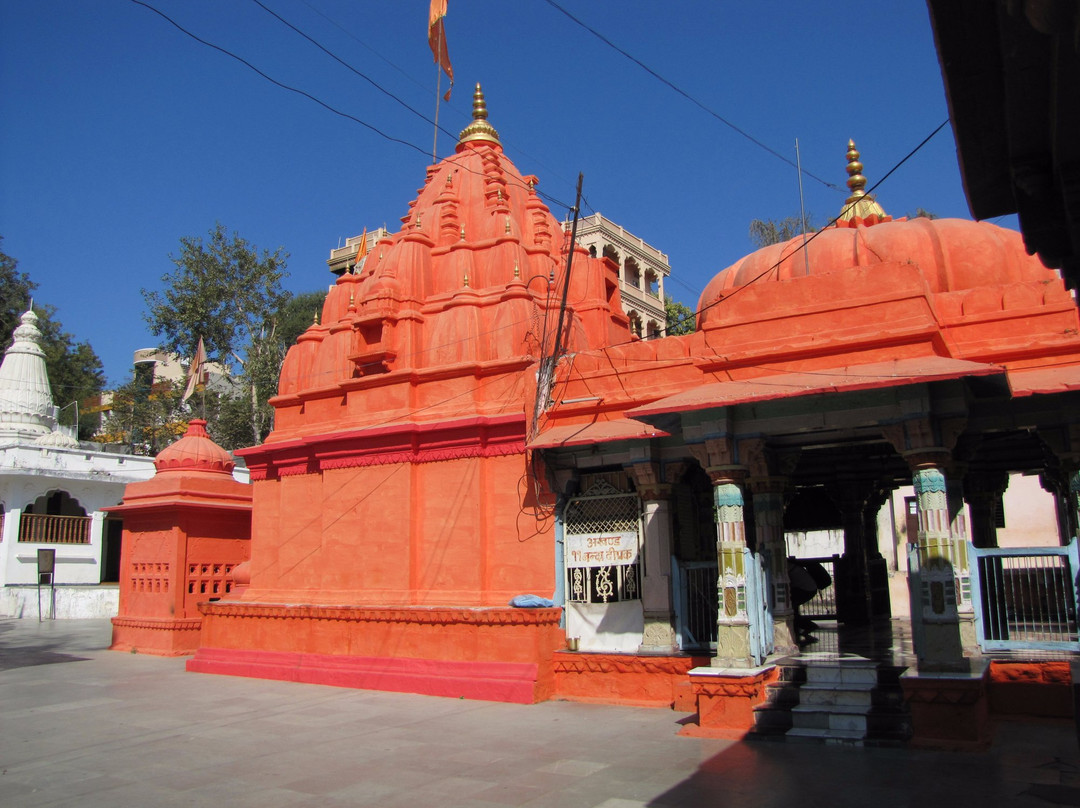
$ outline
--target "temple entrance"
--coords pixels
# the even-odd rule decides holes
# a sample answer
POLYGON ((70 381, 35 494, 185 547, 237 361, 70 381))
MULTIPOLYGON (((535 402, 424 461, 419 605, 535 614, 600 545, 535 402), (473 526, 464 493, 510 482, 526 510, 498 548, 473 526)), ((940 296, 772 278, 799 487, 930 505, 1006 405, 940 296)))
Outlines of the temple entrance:
POLYGON ((712 487, 707 474, 696 464, 691 464, 679 484, 674 487, 672 498, 673 546, 673 600, 675 604, 677 630, 683 651, 715 652, 717 640, 718 588, 718 569, 716 553, 716 526, 713 514, 712 487))
POLYGON ((641 503, 637 493, 631 492, 625 472, 583 475, 583 492, 568 501, 564 510, 564 546, 567 637, 578 640, 578 648, 583 651, 636 652, 641 643, 644 621, 641 593, 641 503))

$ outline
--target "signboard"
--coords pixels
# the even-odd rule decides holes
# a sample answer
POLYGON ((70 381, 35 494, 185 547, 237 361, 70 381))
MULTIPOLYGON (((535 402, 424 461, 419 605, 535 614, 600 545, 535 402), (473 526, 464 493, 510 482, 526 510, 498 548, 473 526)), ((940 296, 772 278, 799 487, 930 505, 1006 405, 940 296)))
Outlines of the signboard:
POLYGON ((638 560, 638 537, 635 531, 569 535, 565 536, 565 559, 567 567, 599 567, 635 564, 638 560))

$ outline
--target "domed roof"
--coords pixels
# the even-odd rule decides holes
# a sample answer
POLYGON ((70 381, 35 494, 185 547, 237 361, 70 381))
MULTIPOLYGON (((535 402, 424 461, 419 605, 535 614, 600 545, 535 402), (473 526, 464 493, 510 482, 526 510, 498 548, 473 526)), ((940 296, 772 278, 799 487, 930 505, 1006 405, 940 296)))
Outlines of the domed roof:
POLYGON ((192 419, 184 436, 158 454, 154 461, 155 467, 159 473, 177 471, 202 471, 231 475, 235 463, 229 453, 210 439, 205 427, 207 422, 201 419, 192 419))
POLYGON ((50 448, 79 448, 79 444, 78 440, 59 430, 55 430, 40 437, 34 441, 35 446, 50 448))
MULTIPOLYGON (((901 264, 917 266, 931 293, 951 292, 1023 282, 1053 280, 1058 273, 1045 267, 1038 259, 1028 255, 1020 233, 988 223, 956 219, 920 218, 892 220, 878 204, 865 195, 852 194, 836 223, 818 232, 759 249, 717 274, 706 287, 698 302, 699 327, 722 320, 724 307, 716 304, 739 287, 788 281, 807 276, 823 276, 876 265, 901 264)), ((861 191, 866 179, 861 176, 862 163, 858 163, 854 184, 848 179, 853 191, 861 191)), ((859 156, 851 142, 849 155, 859 156)))

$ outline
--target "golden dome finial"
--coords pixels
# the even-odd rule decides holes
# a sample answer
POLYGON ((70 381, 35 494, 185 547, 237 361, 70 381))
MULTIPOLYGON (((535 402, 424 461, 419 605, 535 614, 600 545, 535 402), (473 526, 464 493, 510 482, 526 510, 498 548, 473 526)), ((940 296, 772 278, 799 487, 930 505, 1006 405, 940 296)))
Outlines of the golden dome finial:
POLYGON ((859 160, 860 154, 853 139, 849 139, 848 148, 846 155, 848 160, 847 171, 849 178, 846 183, 852 195, 846 200, 847 205, 854 202, 865 195, 866 178, 862 175, 863 165, 859 160))
POLYGON ((867 195, 865 188, 868 180, 862 173, 864 167, 860 159, 860 154, 853 139, 849 139, 846 156, 848 161, 846 169, 848 174, 847 186, 851 192, 850 196, 846 199, 841 213, 838 217, 838 222, 851 222, 862 219, 865 224, 871 221, 887 221, 891 218, 875 200, 873 196, 867 195))
POLYGON ((497 131, 487 121, 488 113, 485 98, 479 82, 477 82, 473 98, 473 120, 459 135, 459 147, 463 144, 470 142, 484 141, 499 145, 501 145, 497 131))

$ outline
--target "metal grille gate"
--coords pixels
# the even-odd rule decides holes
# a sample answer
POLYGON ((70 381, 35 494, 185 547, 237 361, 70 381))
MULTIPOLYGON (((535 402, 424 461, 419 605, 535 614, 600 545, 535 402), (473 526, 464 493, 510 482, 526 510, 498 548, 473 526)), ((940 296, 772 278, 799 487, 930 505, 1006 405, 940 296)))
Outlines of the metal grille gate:
POLYGON ((639 532, 641 513, 640 498, 635 494, 620 491, 602 479, 583 494, 568 501, 564 513, 564 530, 567 537, 583 536, 596 541, 596 556, 592 556, 590 564, 585 559, 566 557, 566 597, 568 602, 593 603, 606 603, 640 599, 640 564, 638 560, 639 532), (611 544, 603 544, 606 537, 626 536, 633 533, 634 553, 632 563, 619 563, 618 554, 611 552, 611 544), (599 563, 599 553, 604 555, 603 561, 608 563, 599 563))

